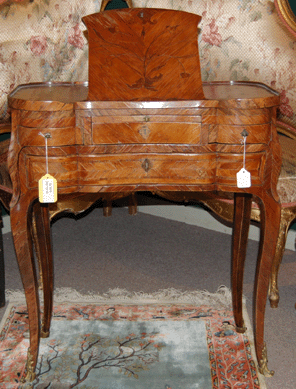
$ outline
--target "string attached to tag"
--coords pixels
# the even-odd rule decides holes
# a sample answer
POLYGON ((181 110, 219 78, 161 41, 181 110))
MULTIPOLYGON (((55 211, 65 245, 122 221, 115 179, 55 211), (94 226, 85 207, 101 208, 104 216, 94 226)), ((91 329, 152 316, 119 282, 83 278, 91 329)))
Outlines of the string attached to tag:
POLYGON ((246 139, 249 134, 248 133, 246 130, 247 129, 244 129, 241 134, 243 136, 243 140, 242 141, 244 146, 243 155, 243 167, 237 174, 237 187, 240 188, 247 188, 251 187, 251 176, 250 172, 247 171, 245 167, 246 155, 246 139))
POLYGON ((39 201, 42 203, 53 203, 57 201, 57 181, 54 177, 49 174, 48 165, 48 139, 52 137, 50 133, 42 134, 40 131, 39 135, 43 136, 45 139, 45 147, 46 169, 46 174, 42 177, 41 178, 38 183, 39 195, 39 201))

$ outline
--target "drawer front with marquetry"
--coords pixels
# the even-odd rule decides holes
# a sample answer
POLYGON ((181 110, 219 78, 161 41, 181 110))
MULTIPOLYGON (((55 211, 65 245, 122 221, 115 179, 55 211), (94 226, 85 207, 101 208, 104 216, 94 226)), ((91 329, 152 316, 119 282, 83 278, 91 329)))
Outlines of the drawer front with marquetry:
POLYGON ((27 128, 20 126, 18 129, 18 138, 20 143, 24 146, 45 146, 45 136, 49 135, 48 139, 47 137, 48 146, 58 146, 77 145, 77 140, 76 131, 75 127, 55 128, 36 128, 28 130, 27 128))
POLYGON ((156 184, 212 184, 215 180, 215 174, 216 158, 215 154, 193 155, 181 155, 173 154, 169 155, 153 154, 117 154, 119 155, 80 156, 78 164, 79 178, 80 185, 111 185, 156 184))
POLYGON ((19 143, 23 146, 44 146, 45 144, 44 136, 48 133, 48 146, 76 145, 81 143, 80 136, 75 124, 75 116, 73 111, 42 112, 36 111, 21 111, 17 134, 19 143))
POLYGON ((238 144, 242 143, 243 137, 242 133, 245 129, 247 132, 247 144, 268 144, 270 141, 270 124, 254 125, 245 125, 241 126, 237 125, 220 125, 222 124, 211 126, 209 129, 208 140, 209 138, 209 143, 232 144, 238 144))
MULTIPOLYGON (((220 154, 217 160, 217 184, 222 184, 226 185, 237 186, 237 179, 236 175, 243 167, 243 155, 231 154, 224 153, 226 154, 220 154)), ((266 152, 259 152, 246 156, 245 168, 251 175, 251 179, 252 185, 262 185, 264 177, 263 177, 266 159, 266 152)))
POLYGON ((164 115, 162 116, 156 116, 152 118, 145 116, 113 117, 113 118, 101 116, 92 118, 92 140, 93 144, 134 144, 138 143, 157 144, 197 144, 200 142, 201 122, 201 116, 195 116, 191 117, 183 116, 170 117, 164 115))
MULTIPOLYGON (((49 169, 49 173, 56 178, 58 183, 58 187, 61 188, 73 186, 77 186, 78 182, 77 161, 77 156, 58 156, 56 157, 49 157, 48 161, 49 169)), ((26 157, 25 161, 27 175, 26 180, 26 184, 28 188, 34 188, 38 187, 38 182, 41 177, 45 175, 46 171, 46 164, 45 157, 31 155, 26 157)))

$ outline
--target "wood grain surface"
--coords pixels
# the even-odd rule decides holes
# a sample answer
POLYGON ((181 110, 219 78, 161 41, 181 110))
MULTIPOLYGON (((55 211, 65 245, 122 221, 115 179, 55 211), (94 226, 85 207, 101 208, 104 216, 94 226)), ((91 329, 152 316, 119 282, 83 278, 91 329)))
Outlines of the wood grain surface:
POLYGON ((203 97, 200 73, 200 64, 197 43, 197 28, 201 17, 197 15, 178 11, 147 8, 148 9, 127 9, 119 11, 97 13, 82 18, 88 30, 89 38, 89 89, 88 100, 140 100, 144 101, 165 99, 198 99, 203 97), (111 79, 115 78, 116 82, 110 83, 111 79))
POLYGON ((11 228, 28 306, 30 327, 30 350, 28 354, 27 380, 34 379, 40 334, 47 337, 50 328, 53 282, 48 211, 48 206, 36 204, 38 196, 38 181, 46 172, 46 152, 44 135, 48 134, 48 172, 58 181, 58 201, 55 213, 66 208, 77 212, 102 196, 107 201, 140 191, 151 191, 167 198, 186 200, 196 200, 200 191, 213 197, 223 194, 234 194, 235 202, 232 260, 233 300, 234 315, 238 331, 243 331, 242 300, 243 273, 252 198, 259 202, 261 216, 261 237, 254 296, 255 315, 254 319, 256 352, 261 372, 269 375, 264 342, 264 315, 270 272, 280 225, 280 206, 276 188, 281 165, 281 151, 275 126, 276 110, 279 104, 279 94, 262 84, 246 82, 231 82, 201 83, 197 41, 197 27, 200 17, 179 11, 146 9, 129 9, 120 11, 108 11, 83 18, 89 33, 89 83, 48 83, 19 86, 9 97, 9 105, 12 112, 12 131, 8 161, 13 188, 11 207, 11 228), (43 276, 45 313, 41 326, 36 277, 33 261, 31 231, 31 221, 33 216, 40 233, 35 242, 40 253, 43 276), (244 158, 243 131, 247 130, 245 166, 251 173, 251 187, 237 188, 236 174, 243 166, 244 158), (80 200, 82 208, 75 207, 80 200))

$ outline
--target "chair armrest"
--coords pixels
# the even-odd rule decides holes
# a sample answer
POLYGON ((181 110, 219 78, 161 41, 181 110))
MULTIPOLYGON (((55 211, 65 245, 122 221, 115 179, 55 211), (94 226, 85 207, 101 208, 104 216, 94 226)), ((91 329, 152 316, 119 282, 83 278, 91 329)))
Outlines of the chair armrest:
POLYGON ((296 141, 296 128, 285 123, 281 121, 277 120, 276 122, 277 132, 286 136, 292 139, 295 139, 296 141))

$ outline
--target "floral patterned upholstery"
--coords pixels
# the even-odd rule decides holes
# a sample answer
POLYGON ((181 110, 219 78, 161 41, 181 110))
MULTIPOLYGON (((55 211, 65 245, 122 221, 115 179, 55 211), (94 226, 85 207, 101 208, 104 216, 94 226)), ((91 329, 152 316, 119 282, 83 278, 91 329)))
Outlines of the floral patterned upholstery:
MULTIPOLYGON (((295 54, 296 46, 295 38, 283 25, 276 11, 273 1, 255 0, 133 0, 133 6, 178 9, 202 15, 199 42, 202 76, 203 81, 228 80, 239 80, 263 82, 279 91, 281 95, 280 120, 296 127, 296 58, 295 54)), ((54 81, 84 81, 88 79, 88 51, 87 40, 84 34, 86 29, 81 20, 82 16, 100 11, 101 0, 79 1, 81 0, 36 0, 32 1, 24 0, 12 1, 0 0, 0 16, 1 20, 0 43, 0 121, 8 120, 7 95, 19 84, 31 82, 54 81)), ((296 141, 280 136, 284 152, 284 160, 278 187, 281 203, 296 202, 296 167, 292 157, 296 146, 296 141)))
MULTIPOLYGON (((296 46, 295 38, 283 25, 276 11, 274 1, 262 0, 133 0, 134 7, 149 7, 178 9, 199 14, 202 18, 199 42, 203 81, 226 80, 241 80, 260 81, 278 90, 282 96, 280 112, 281 120, 296 127, 296 58, 295 54, 296 46)), ((88 52, 84 26, 81 21, 82 16, 100 11, 101 0, 14 0, 0 0, 0 121, 9 120, 9 113, 7 109, 7 95, 18 85, 23 83, 49 81, 86 81, 88 67, 87 62, 88 52)))

